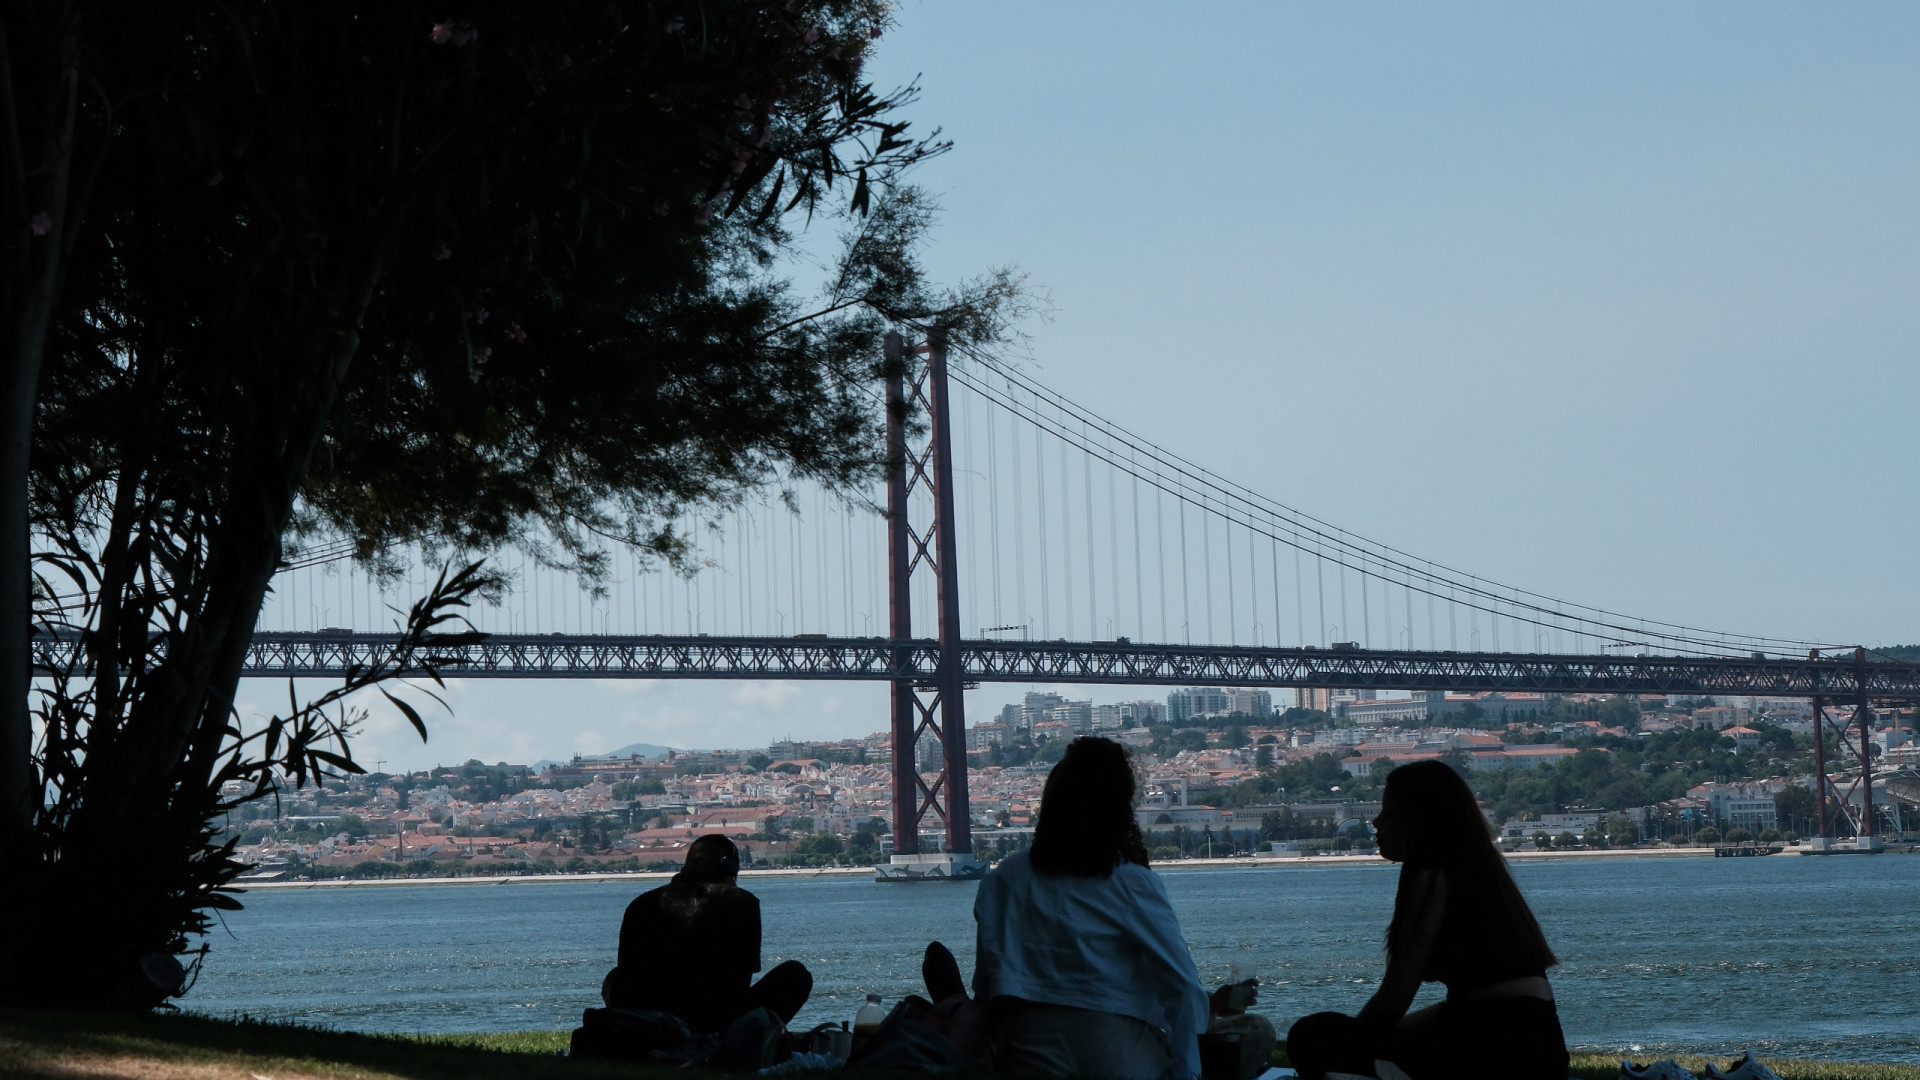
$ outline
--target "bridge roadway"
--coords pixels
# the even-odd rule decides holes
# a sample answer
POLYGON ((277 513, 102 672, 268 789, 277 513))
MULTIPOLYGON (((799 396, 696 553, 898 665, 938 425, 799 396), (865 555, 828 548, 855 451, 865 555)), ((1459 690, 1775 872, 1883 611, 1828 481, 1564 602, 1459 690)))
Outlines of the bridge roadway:
MULTIPOLYGON (((964 678, 969 682, 1178 685, 1405 690, 1820 697, 1851 704, 1864 684, 1868 698, 1885 703, 1920 704, 1920 664, 1857 662, 1853 659, 1572 655, 1159 645, 1128 642, 972 640, 962 643, 964 678)), ((937 645, 930 639, 895 644, 880 638, 537 635, 501 634, 441 648, 443 678, 641 678, 884 681, 904 674, 931 685, 937 670, 937 645)), ((352 665, 369 663, 395 640, 394 635, 261 632, 252 643, 244 673, 250 677, 339 677, 352 665)), ((73 660, 72 640, 42 638, 35 642, 41 664, 64 666, 73 660)))

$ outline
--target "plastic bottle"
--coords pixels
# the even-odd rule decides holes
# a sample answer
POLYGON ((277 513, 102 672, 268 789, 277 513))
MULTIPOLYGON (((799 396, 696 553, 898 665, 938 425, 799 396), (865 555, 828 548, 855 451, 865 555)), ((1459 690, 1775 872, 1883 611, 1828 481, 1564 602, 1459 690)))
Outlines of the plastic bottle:
POLYGON ((853 1034, 857 1037, 867 1037, 873 1035, 885 1019, 886 1012, 882 1005, 881 995, 874 993, 869 993, 865 1003, 856 1012, 853 1022, 853 1034))

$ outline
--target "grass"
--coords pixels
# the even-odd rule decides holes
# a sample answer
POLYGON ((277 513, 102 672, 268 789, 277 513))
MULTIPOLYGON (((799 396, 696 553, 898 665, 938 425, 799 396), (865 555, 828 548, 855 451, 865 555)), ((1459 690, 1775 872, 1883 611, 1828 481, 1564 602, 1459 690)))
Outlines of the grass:
POLYGON ((554 1054, 568 1042, 566 1032, 532 1032, 426 1037, 366 1035, 299 1026, 171 1015, 105 1015, 0 1011, 0 1077, 30 1077, 48 1080, 305 1080, 616 1080, 635 1080, 653 1071, 626 1065, 571 1060, 554 1054))
MULTIPOLYGON (((1842 1063, 1763 1058, 1763 1062, 1783 1080, 1920 1080, 1920 1066, 1900 1064, 1842 1063)), ((1585 1080, 1617 1080, 1621 1058, 1631 1056, 1637 1064, 1646 1064, 1647 1054, 1621 1054, 1608 1055, 1576 1054, 1571 1058, 1570 1075, 1585 1080)), ((1704 1069, 1709 1058, 1682 1056, 1674 1059, 1698 1076, 1704 1069)), ((1717 1059, 1718 1067, 1725 1068, 1736 1059, 1732 1056, 1717 1059)))
MULTIPOLYGON (((683 1080, 700 1075, 681 1070, 573 1060, 557 1055, 568 1043, 567 1031, 534 1031, 424 1036, 367 1035, 294 1025, 173 1015, 140 1016, 0 1011, 0 1077, 42 1080, 471 1080, 683 1080)), ((1768 1065, 1784 1080, 1920 1080, 1920 1066, 1768 1060, 1768 1065)), ((1579 1054, 1573 1057, 1571 1075, 1586 1080, 1617 1080, 1620 1055, 1579 1054)), ((1681 1057, 1681 1063, 1698 1074, 1706 1060, 1681 1057)))

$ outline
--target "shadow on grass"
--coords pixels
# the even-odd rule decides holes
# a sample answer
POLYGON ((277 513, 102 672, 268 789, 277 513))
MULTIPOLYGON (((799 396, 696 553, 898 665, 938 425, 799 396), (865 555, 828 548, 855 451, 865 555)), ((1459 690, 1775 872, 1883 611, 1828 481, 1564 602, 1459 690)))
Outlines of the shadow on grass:
POLYGON ((179 1071, 268 1075, 290 1072, 313 1076, 347 1078, 381 1074, 418 1080, 544 1080, 549 1077, 592 1080, 687 1073, 681 1071, 566 1059, 552 1052, 565 1044, 565 1033, 534 1033, 424 1039, 390 1035, 367 1035, 286 1024, 172 1015, 109 1015, 0 1010, 0 1071, 12 1076, 151 1075, 179 1071))

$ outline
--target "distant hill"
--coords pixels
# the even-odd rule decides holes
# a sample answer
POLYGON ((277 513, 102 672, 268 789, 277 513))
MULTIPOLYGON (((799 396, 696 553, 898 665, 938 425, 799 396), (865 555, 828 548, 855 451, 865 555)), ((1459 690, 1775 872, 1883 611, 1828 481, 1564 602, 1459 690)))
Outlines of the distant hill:
POLYGON ((634 755, 647 758, 663 756, 668 753, 675 751, 675 748, 659 745, 640 743, 633 743, 599 756, 610 758, 624 758, 634 755))
MULTIPOLYGON (((601 758, 614 758, 625 759, 632 755, 638 755, 644 758, 653 758, 662 756, 670 752, 681 752, 676 748, 636 742, 599 756, 601 758)), ((530 767, 536 773, 542 772, 550 766, 568 764, 570 760, 542 759, 533 763, 530 767)))
POLYGON ((1885 646, 1869 650, 1868 658, 1899 662, 1920 663, 1920 645, 1905 645, 1903 646, 1885 646))

